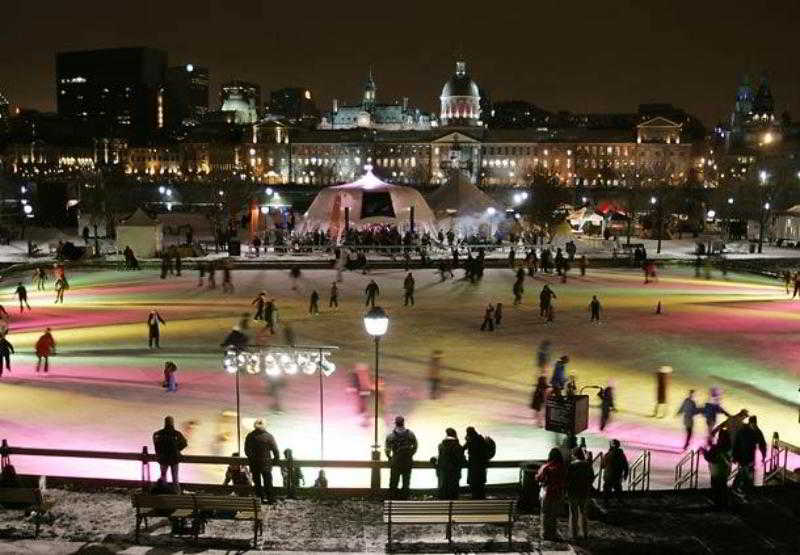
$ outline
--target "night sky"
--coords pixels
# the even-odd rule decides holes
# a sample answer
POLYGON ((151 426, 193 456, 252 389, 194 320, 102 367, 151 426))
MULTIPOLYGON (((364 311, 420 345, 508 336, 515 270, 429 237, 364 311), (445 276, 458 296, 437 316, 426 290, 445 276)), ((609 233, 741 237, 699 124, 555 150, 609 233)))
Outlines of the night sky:
POLYGON ((454 70, 456 54, 463 51, 473 77, 495 100, 524 99, 551 110, 631 112, 642 102, 670 102, 699 116, 708 125, 727 115, 732 108, 736 87, 743 73, 768 74, 779 113, 787 109, 800 120, 800 96, 797 30, 800 2, 636 1, 394 2, 308 2, 140 0, 110 1, 4 0, 0 6, 0 89, 12 103, 43 110, 54 110, 54 53, 61 51, 123 46, 152 46, 167 50, 171 66, 189 62, 211 68, 213 101, 220 82, 234 77, 259 83, 264 91, 293 85, 312 87, 319 108, 329 109, 332 97, 344 102, 357 99, 371 63, 374 67, 379 100, 388 101, 408 96, 412 104, 436 111, 442 85, 454 70))

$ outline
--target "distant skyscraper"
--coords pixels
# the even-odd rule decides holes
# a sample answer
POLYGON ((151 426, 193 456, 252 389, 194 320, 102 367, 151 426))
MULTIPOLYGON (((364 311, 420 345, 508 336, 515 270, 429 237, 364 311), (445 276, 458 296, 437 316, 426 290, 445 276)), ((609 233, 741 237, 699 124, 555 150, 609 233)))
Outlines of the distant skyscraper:
POLYGON ((4 127, 6 124, 10 114, 10 103, 0 90, 0 127, 4 127))
POLYGON ((174 130, 184 126, 196 125, 209 110, 209 69, 190 64, 186 64, 180 66, 172 67, 167 70, 166 81, 166 121, 169 128, 174 130))
POLYGON ((98 124, 102 133, 117 133, 137 138, 145 138, 165 126, 165 105, 164 90, 167 55, 164 51, 148 48, 118 48, 100 50, 60 53, 56 57, 57 108, 59 115, 83 119, 98 124))
POLYGON ((220 96, 221 104, 221 112, 235 112, 234 122, 240 124, 246 124, 255 123, 258 119, 258 108, 261 103, 261 90, 259 85, 241 81, 230 81, 222 85, 220 96))
POLYGON ((319 112, 313 100, 312 93, 310 89, 302 87, 288 87, 270 92, 270 99, 268 108, 268 112, 272 115, 282 117, 287 119, 293 123, 300 124, 306 122, 313 122, 319 119, 319 112))

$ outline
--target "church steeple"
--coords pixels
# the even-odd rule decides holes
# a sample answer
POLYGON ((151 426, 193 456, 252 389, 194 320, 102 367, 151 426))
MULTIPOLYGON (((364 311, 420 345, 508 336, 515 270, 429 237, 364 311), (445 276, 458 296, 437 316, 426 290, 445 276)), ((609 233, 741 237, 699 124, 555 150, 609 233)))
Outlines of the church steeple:
POLYGON ((376 98, 376 94, 377 88, 374 80, 372 66, 370 66, 369 75, 368 79, 365 85, 363 96, 363 104, 365 109, 370 109, 375 106, 376 98))

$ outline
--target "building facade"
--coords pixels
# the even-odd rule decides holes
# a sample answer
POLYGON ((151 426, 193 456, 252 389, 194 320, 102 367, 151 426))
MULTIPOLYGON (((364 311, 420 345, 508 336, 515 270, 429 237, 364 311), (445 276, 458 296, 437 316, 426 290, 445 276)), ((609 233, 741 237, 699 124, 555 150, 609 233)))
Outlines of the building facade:
POLYGON ((119 48, 113 49, 60 53, 56 57, 56 82, 58 115, 91 122, 97 125, 99 135, 119 134, 134 137, 148 137, 165 126, 165 106, 164 89, 167 55, 164 51, 150 48, 119 48))

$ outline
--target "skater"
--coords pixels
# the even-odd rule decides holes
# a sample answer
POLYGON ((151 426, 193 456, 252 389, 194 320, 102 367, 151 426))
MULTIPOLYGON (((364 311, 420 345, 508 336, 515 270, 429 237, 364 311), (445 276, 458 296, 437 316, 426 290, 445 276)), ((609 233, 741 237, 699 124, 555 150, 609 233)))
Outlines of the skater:
POLYGON ((68 286, 67 282, 66 282, 65 278, 59 277, 55 282, 56 299, 54 304, 60 303, 63 304, 64 300, 64 293, 68 286))
POLYGON ((693 432, 693 428, 695 415, 699 412, 697 405, 694 399, 695 390, 691 389, 686 397, 683 401, 675 416, 683 415, 683 424, 686 434, 683 450, 687 449, 690 443, 693 432))
POLYGON ((485 494, 486 474, 488 463, 494 454, 486 438, 477 433, 474 427, 470 427, 466 428, 464 449, 468 456, 468 475, 467 482, 470 487, 472 499, 485 499, 485 494))
POLYGON ((284 459, 285 463, 280 467, 284 488, 286 489, 286 497, 289 499, 295 499, 297 490, 301 485, 305 485, 304 476, 301 469, 294 460, 292 450, 288 448, 284 450, 284 459))
POLYGON ((494 321, 494 306, 490 303, 485 310, 483 322, 480 328, 480 331, 484 331, 488 328, 489 331, 494 331, 495 326, 494 321))
POLYGON ((36 281, 37 287, 37 291, 42 291, 46 289, 45 284, 46 279, 46 275, 45 271, 43 267, 38 267, 35 271, 34 277, 36 281))
POLYGON ((540 495, 541 503, 541 524, 540 535, 541 539, 551 541, 560 541, 557 531, 557 519, 561 511, 561 505, 565 490, 567 473, 562 453, 559 448, 552 448, 548 456, 547 463, 540 468, 536 477, 542 488, 540 495))
POLYGON ((522 279, 518 277, 515 282, 512 289, 513 294, 514 298, 513 305, 516 306, 521 304, 524 291, 524 275, 522 279))
POLYGON ((18 282, 18 285, 16 289, 16 295, 18 296, 20 308, 20 313, 24 312, 24 306, 28 306, 27 307, 30 312, 31 308, 28 302, 27 295, 27 290, 22 282, 18 282))
POLYGON ((374 307, 375 305, 376 298, 379 294, 379 288, 377 284, 374 280, 370 280, 370 281, 366 287, 365 290, 366 299, 365 306, 369 306, 374 307))
POLYGON ((338 300, 339 292, 338 287, 336 282, 333 282, 331 286, 330 292, 329 303, 329 308, 334 307, 338 308, 339 305, 338 300))
POLYGON ((202 262, 198 262, 197 269, 198 267, 198 287, 203 287, 206 267, 204 263, 202 262))
POLYGON ((792 295, 792 299, 793 299, 800 294, 800 271, 799 271, 794 274, 794 287, 792 295))
POLYGON ((278 309, 275 303, 275 299, 271 299, 267 303, 265 307, 264 315, 265 323, 265 328, 270 330, 270 334, 274 335, 277 326, 278 320, 278 309))
POLYGON ((408 499, 413 459, 418 447, 417 439, 412 431, 407 429, 404 424, 404 417, 398 415, 395 419, 395 429, 387 435, 385 442, 385 453, 390 465, 389 499, 408 499), (402 494, 398 495, 398 486, 402 476, 402 494))
POLYGON ((428 374, 427 379, 429 387, 429 398, 433 400, 438 399, 441 382, 441 376, 442 358, 443 352, 440 350, 434 350, 431 356, 428 368, 428 374))
POLYGON ((147 322, 149 334, 148 339, 148 346, 152 349, 155 342, 155 348, 160 349, 160 325, 166 325, 164 320, 157 311, 151 310, 149 314, 147 322))
POLYGON ((181 451, 187 447, 188 443, 184 435, 174 427, 174 420, 172 416, 167 416, 164 420, 164 427, 153 434, 153 443, 155 450, 156 457, 160 467, 160 480, 165 483, 168 469, 171 473, 172 483, 176 493, 180 493, 179 470, 179 459, 181 451))
POLYGON ((755 470, 756 448, 761 452, 762 467, 767 454, 767 447, 765 439, 757 424, 757 419, 754 415, 749 417, 748 422, 737 433, 733 442, 732 459, 737 463, 738 467, 733 486, 734 491, 741 495, 750 492, 754 486, 755 470))
POLYGON ((616 492, 619 503, 623 503, 622 490, 622 481, 627 479, 629 471, 629 464, 623 450, 621 449, 619 440, 611 439, 609 449, 602 461, 603 473, 603 488, 604 504, 607 505, 612 493, 616 492))
POLYGON ((578 263, 581 277, 585 277, 588 263, 586 255, 582 255, 579 260, 578 263))
POLYGON ((672 367, 668 366, 661 366, 656 373, 657 387, 657 398, 654 410, 653 417, 658 417, 662 418, 666 416, 666 410, 668 399, 669 376, 673 371, 672 367))
POLYGON ((610 419, 610 414, 612 410, 615 410, 614 397, 614 387, 612 382, 609 382, 605 388, 601 388, 598 394, 601 400, 601 409, 600 430, 603 431, 606 427, 610 419))
POLYGON ((537 379, 532 396, 531 407, 534 412, 534 421, 537 426, 542 427, 543 419, 543 409, 547 394, 548 384, 546 374, 542 371, 537 379))
POLYGON ((727 417, 732 416, 721 405, 721 393, 719 389, 712 387, 709 393, 709 398, 703 406, 701 410, 707 425, 708 441, 710 445, 712 437, 712 432, 716 425, 717 418, 719 414, 723 414, 727 417))
POLYGON ((166 252, 164 252, 161 257, 161 266, 160 279, 166 279, 168 271, 169 265, 168 256, 166 252))
POLYGON ((503 304, 498 302, 495 308, 495 327, 499 327, 501 323, 503 314, 503 304))
POLYGON ((601 305, 596 295, 593 295, 592 300, 589 305, 589 310, 591 314, 590 322, 595 323, 599 323, 600 319, 601 305))
POLYGON ((267 431, 263 420, 257 419, 254 424, 254 428, 245 438, 244 450, 246 455, 252 476, 256 496, 261 499, 262 503, 274 504, 276 500, 273 488, 272 474, 271 474, 273 462, 277 462, 281 457, 274 437, 267 431))
POLYGON ((164 372, 164 380, 162 386, 169 392, 176 392, 178 387, 176 374, 177 370, 177 365, 173 362, 169 361, 165 363, 164 372))
POLYGON ((415 281, 410 271, 405 278, 403 286, 404 290, 404 306, 408 306, 409 302, 414 307, 414 299, 415 281))
POLYGON ((179 277, 181 276, 182 266, 182 260, 179 248, 175 248, 175 274, 178 278, 179 277))
POLYGON ((445 432, 446 436, 438 446, 438 456, 436 466, 439 483, 439 489, 438 496, 440 500, 457 500, 459 496, 459 484, 463 467, 466 463, 466 459, 464 455, 464 448, 460 444, 456 430, 452 428, 447 428, 445 432))
POLYGON ((319 295, 317 291, 313 290, 310 296, 309 314, 315 315, 319 315, 320 311, 319 310, 319 295))
POLYGON ((541 342, 537 352, 537 366, 540 372, 540 373, 544 373, 546 369, 549 364, 550 356, 550 348, 551 342, 546 339, 541 342))
POLYGON ((265 320, 266 293, 267 292, 263 291, 251 302, 251 306, 254 305, 256 306, 256 311, 253 317, 254 320, 265 320))
POLYGON ((5 335, 0 336, 0 377, 2 377, 3 372, 3 368, 7 369, 9 373, 11 372, 10 363, 10 354, 14 354, 14 348, 12 344, 8 341, 5 335))
POLYGON ((295 265, 290 269, 290 277, 292 284, 291 290, 296 291, 297 289, 297 283, 301 275, 301 271, 299 266, 295 265))
POLYGON ((208 267, 208 289, 216 289, 216 266, 214 262, 211 262, 208 267))
POLYGON ((563 389, 567 381, 567 365, 570 359, 568 355, 563 355, 555 364, 550 382, 550 386, 554 389, 554 393, 560 396, 563 389))
POLYGON ((790 285, 792 281, 792 275, 790 271, 788 270, 784 270, 782 275, 785 286, 786 294, 788 295, 789 293, 790 285))
POLYGON ((548 284, 545 284, 540 294, 540 317, 547 317, 550 311, 552 303, 552 299, 557 298, 554 292, 550 289, 548 284))
POLYGON ((37 340, 35 347, 37 358, 36 372, 39 373, 42 361, 44 358, 43 372, 46 373, 49 371, 49 357, 55 354, 56 344, 51 333, 51 328, 47 327, 43 335, 37 340))
POLYGON ((232 273, 230 263, 226 261, 223 265, 222 271, 223 275, 222 287, 223 293, 234 293, 234 287, 232 281, 232 273))

